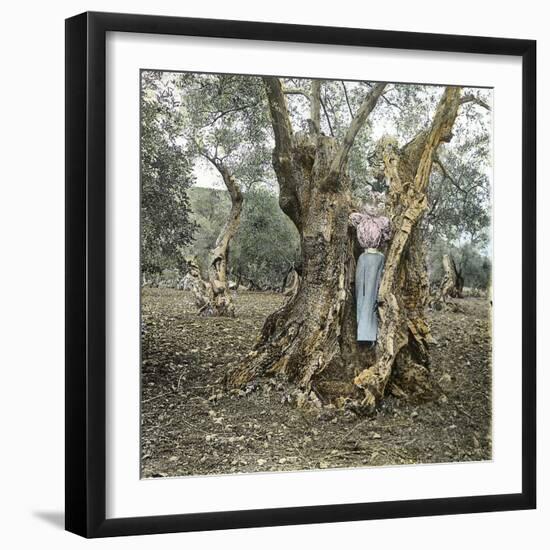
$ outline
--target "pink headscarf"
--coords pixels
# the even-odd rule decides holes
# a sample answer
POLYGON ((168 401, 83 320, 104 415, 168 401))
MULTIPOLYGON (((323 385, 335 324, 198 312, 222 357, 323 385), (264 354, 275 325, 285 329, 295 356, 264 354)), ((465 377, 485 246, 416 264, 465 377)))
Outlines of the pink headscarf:
POLYGON ((349 216, 350 221, 357 231, 357 236, 359 243, 362 248, 378 248, 390 239, 391 233, 390 220, 384 216, 375 214, 375 210, 371 207, 366 207, 364 213, 353 213, 349 216))

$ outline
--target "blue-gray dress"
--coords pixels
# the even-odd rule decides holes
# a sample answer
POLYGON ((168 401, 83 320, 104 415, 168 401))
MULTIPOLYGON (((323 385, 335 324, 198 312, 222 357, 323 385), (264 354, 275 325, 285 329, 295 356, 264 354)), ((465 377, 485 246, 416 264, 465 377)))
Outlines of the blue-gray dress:
POLYGON ((355 281, 356 298, 357 306, 357 341, 376 341, 377 337, 378 321, 378 292, 384 265, 385 257, 381 252, 370 252, 364 251, 360 256, 357 262, 355 281))

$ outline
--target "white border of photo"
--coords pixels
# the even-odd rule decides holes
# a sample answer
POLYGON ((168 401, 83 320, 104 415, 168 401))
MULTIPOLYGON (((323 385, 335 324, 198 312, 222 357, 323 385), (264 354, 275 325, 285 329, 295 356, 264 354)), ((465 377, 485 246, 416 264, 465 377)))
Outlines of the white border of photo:
POLYGON ((520 58, 509 56, 406 51, 402 50, 122 33, 108 33, 106 45, 107 266, 106 447, 106 518, 217 511, 517 493, 521 492, 521 205, 522 67, 520 58), (277 75, 376 81, 447 84, 493 87, 493 281, 493 460, 482 462, 355 468, 333 470, 151 479, 140 479, 140 337, 139 314, 140 301, 139 242, 139 94, 141 69, 277 75))

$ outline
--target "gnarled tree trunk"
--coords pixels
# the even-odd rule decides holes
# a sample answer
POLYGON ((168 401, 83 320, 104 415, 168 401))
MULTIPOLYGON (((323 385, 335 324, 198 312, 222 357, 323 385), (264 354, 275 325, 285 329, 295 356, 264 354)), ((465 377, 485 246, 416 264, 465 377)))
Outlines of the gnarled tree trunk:
POLYGON ((445 91, 430 130, 421 134, 401 151, 389 143, 384 152, 385 169, 389 187, 389 215, 393 224, 393 237, 387 252, 386 266, 380 289, 380 319, 378 344, 373 350, 357 342, 355 300, 353 291, 356 260, 360 250, 348 219, 353 209, 349 180, 346 173, 347 154, 358 131, 384 90, 384 84, 376 85, 364 102, 340 145, 335 139, 316 133, 316 123, 309 134, 292 134, 282 88, 278 79, 265 78, 276 142, 273 162, 280 186, 280 206, 294 222, 300 233, 303 269, 298 291, 282 308, 268 317, 255 347, 243 363, 235 366, 227 375, 227 384, 237 386, 263 375, 279 373, 307 393, 312 391, 321 397, 352 396, 361 397, 365 405, 371 406, 383 395, 397 360, 402 365, 404 378, 410 377, 411 385, 419 386, 424 382, 418 373, 411 377, 410 371, 427 362, 428 327, 423 316, 428 285, 426 268, 417 227, 426 206, 426 190, 431 168, 432 156, 440 142, 449 138, 459 102, 459 90, 451 87, 445 91))
POLYGON ((440 284, 439 290, 437 298, 437 302, 444 303, 450 298, 462 298, 463 292, 464 281, 460 271, 459 271, 453 258, 450 254, 444 254, 442 260, 444 274, 440 284))
POLYGON ((236 180, 224 163, 220 159, 203 154, 220 173, 231 198, 231 208, 229 216, 216 241, 215 246, 210 255, 208 270, 208 281, 203 281, 200 277, 200 270, 196 269, 194 275, 197 279, 194 284, 195 301, 199 307, 199 314, 209 316, 235 316, 234 302, 230 291, 227 276, 227 268, 230 242, 237 232, 240 222, 243 200, 243 196, 236 180))

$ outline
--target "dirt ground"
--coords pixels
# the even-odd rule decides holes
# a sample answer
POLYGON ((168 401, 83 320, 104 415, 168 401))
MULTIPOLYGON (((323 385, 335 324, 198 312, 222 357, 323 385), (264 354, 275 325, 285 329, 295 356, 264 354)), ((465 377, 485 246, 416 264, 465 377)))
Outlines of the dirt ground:
POLYGON ((145 329, 142 346, 141 477, 165 477, 243 472, 278 471, 483 460, 491 460, 491 340, 488 302, 480 297, 457 300, 444 310, 431 312, 429 318, 436 342, 431 349, 431 370, 444 392, 438 400, 417 405, 389 396, 375 416, 359 417, 352 412, 329 408, 315 413, 299 409, 287 402, 288 393, 282 383, 272 380, 254 388, 225 392, 220 383, 228 364, 245 355, 251 348, 266 316, 282 304, 283 296, 273 293, 241 292, 237 298, 237 315, 235 319, 197 317, 189 292, 167 289, 143 289, 143 318, 145 329))

